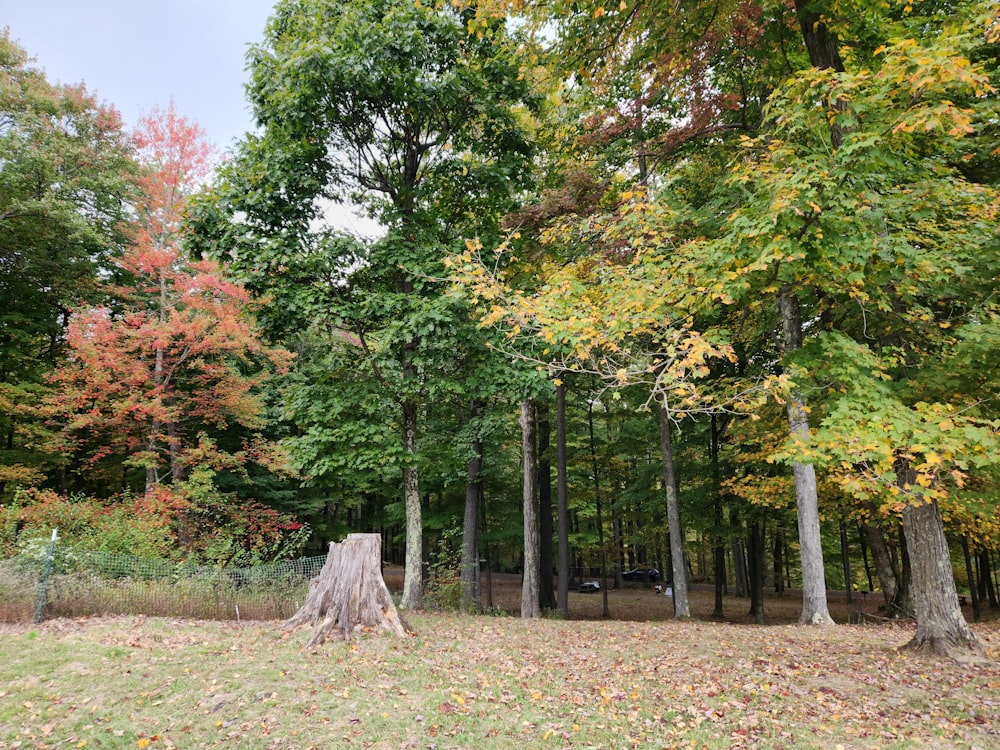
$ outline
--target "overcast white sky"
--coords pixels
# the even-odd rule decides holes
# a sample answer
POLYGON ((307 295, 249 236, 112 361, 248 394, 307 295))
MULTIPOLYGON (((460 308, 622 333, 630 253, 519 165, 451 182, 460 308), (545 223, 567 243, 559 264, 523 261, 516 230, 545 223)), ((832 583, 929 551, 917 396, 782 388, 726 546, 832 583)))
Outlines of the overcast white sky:
MULTIPOLYGON (((8 26, 12 38, 28 51, 51 82, 82 83, 99 99, 113 105, 123 116, 129 128, 155 107, 166 108, 172 99, 179 115, 198 122, 220 151, 226 151, 254 125, 243 88, 249 77, 244 66, 248 44, 261 42, 266 23, 277 0, 0 0, 0 26, 8 26)), ((380 233, 376 225, 345 208, 331 207, 326 218, 338 227, 367 236, 380 233)))
POLYGON ((130 127, 155 106, 166 108, 172 98, 178 114, 198 122, 221 150, 227 150, 234 140, 252 128, 252 120, 242 87, 249 77, 244 69, 247 45, 259 41, 276 0, 17 0, 0 0, 0 25, 8 26, 12 37, 34 57, 52 82, 73 83, 84 82, 90 91, 119 110, 130 127))

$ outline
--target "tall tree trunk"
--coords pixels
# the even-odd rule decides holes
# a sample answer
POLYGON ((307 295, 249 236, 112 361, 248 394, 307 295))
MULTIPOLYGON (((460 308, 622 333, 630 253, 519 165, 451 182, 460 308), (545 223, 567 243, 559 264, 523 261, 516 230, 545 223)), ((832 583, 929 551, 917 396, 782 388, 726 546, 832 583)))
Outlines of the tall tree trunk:
POLYGON ((732 545, 733 565, 736 588, 736 595, 742 598, 749 597, 749 592, 745 545, 742 533, 742 524, 739 519, 737 510, 731 505, 730 510, 730 527, 732 531, 732 545))
POLYGON ((661 405, 659 409, 659 428, 663 478, 670 535, 670 546, 673 583, 673 593, 674 611, 676 619, 689 619, 690 614, 684 552, 684 539, 679 514, 676 479, 674 469, 670 418, 667 409, 661 405))
POLYGON ((762 525, 758 520, 752 520, 749 525, 749 583, 751 604, 750 613, 758 625, 765 625, 763 592, 764 550, 762 525))
POLYGON ((990 552, 986 547, 981 547, 978 553, 979 581, 980 589, 980 599, 989 601, 990 609, 995 609, 999 606, 997 594, 997 588, 993 576, 993 571, 990 552))
POLYGON ((983 648, 968 626, 959 606, 948 546, 943 530, 943 523, 936 501, 905 505, 902 514, 913 579, 912 598, 917 620, 917 633, 907 645, 912 648, 931 651, 953 657, 968 654, 982 655, 983 648))
POLYGON ((967 535, 962 535, 962 547, 973 612, 973 619, 978 622, 981 616, 979 593, 975 575, 973 568, 968 539, 967 535))
POLYGON ((853 585, 850 562, 849 549, 846 526, 846 522, 841 518, 840 527, 841 559, 846 593, 846 600, 849 605, 853 600, 853 593, 852 589, 853 585))
POLYGON ((536 509, 537 475, 536 448, 536 429, 534 407, 531 401, 526 399, 520 403, 520 424, 522 431, 523 471, 524 567, 522 589, 521 618, 539 618, 541 614, 539 599, 539 538, 537 513, 536 509))
POLYGON ((721 438, 721 432, 718 425, 718 416, 713 413, 710 418, 710 457, 712 470, 714 518, 715 527, 714 534, 714 565, 713 576, 715 584, 713 618, 720 619, 724 617, 723 606, 723 598, 725 586, 725 538, 723 532, 723 525, 724 521, 721 482, 721 470, 719 464, 719 453, 721 438))
POLYGON ((418 470, 416 465, 417 441, 417 405, 414 401, 406 400, 402 404, 402 442, 405 462, 402 469, 406 530, 406 537, 403 592, 400 605, 404 609, 413 609, 419 606, 422 592, 422 569, 423 549, 421 500, 419 490, 418 470))
POLYGON ((551 431, 548 406, 539 405, 537 409, 538 457, 538 474, 537 481, 539 504, 539 601, 542 610, 554 610, 556 603, 553 581, 553 531, 551 465, 550 455, 551 431))
POLYGON ((596 519, 598 534, 599 554, 601 574, 602 604, 602 615, 605 619, 610 617, 608 596, 606 548, 605 546, 601 490, 599 468, 595 436, 593 410, 594 402, 591 398, 588 405, 588 423, 592 470, 595 495, 596 519))
POLYGON ((783 560, 784 536, 780 526, 775 528, 773 550, 773 565, 774 587, 775 593, 782 595, 784 594, 783 560))
MULTIPOLYGON (((803 585, 802 608, 798 623, 820 625, 834 624, 827 606, 825 576, 819 518, 817 484, 813 465, 799 462, 793 464, 797 504, 800 551, 803 585)), ((796 351, 802 347, 802 321, 797 298, 790 286, 785 285, 780 296, 779 305, 783 329, 783 349, 787 354, 796 351)), ((808 414, 805 403, 799 394, 793 393, 787 399, 787 410, 790 433, 793 439, 808 443, 809 435, 808 414)))
MULTIPOLYGON (((463 522, 463 533, 461 559, 461 583, 463 610, 472 611, 479 609, 479 586, 480 580, 478 538, 477 532, 478 528, 479 508, 482 495, 482 484, 483 444, 477 430, 472 442, 472 454, 467 465, 467 474, 466 493, 463 522)), ((471 418, 474 425, 478 416, 480 405, 474 401, 471 410, 471 418)))
POLYGON ((566 417, 565 384, 560 381, 556 387, 557 463, 557 504, 558 564, 557 609, 561 616, 569 617, 568 599, 570 570, 569 527, 566 435, 566 417))
POLYGON ((863 529, 866 543, 872 554, 886 606, 892 607, 897 598, 899 587, 899 580, 898 571, 889 552, 882 529, 877 524, 863 523, 863 529))

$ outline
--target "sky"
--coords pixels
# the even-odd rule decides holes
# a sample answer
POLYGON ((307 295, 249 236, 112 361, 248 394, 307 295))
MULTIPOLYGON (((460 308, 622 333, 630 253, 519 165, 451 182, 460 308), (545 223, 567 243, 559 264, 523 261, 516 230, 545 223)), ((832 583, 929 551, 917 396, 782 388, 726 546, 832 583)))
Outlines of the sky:
POLYGON ((223 151, 254 126, 243 87, 249 77, 244 68, 248 44, 259 42, 276 0, 0 0, 0 25, 8 26, 12 37, 34 57, 51 82, 84 83, 92 94, 119 110, 130 127, 155 107, 166 108, 172 99, 178 114, 197 122, 206 130, 209 140, 223 151))
MULTIPOLYGON (((209 141, 225 153, 237 139, 253 129, 253 119, 243 89, 250 76, 244 68, 248 44, 260 42, 275 0, 0 0, 0 25, 9 28, 11 37, 45 70, 48 81, 72 84, 83 82, 96 99, 112 105, 122 114, 128 128, 157 107, 165 110, 173 100, 177 114, 202 125, 209 141)), ((330 210, 327 217, 338 227, 371 236, 375 226, 345 210, 330 210)))

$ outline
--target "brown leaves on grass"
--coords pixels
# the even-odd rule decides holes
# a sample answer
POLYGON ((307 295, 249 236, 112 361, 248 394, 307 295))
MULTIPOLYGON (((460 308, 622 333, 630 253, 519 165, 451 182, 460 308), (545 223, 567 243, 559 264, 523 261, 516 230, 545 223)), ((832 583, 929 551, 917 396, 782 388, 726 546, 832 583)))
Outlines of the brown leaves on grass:
MULTIPOLYGON (((203 748, 249 746, 265 749, 320 747, 496 749, 514 747, 569 748, 867 748, 917 744, 938 748, 996 747, 1000 742, 1000 668, 954 665, 895 650, 912 633, 906 626, 762 627, 703 622, 563 621, 415 614, 418 637, 403 639, 363 638, 310 650, 279 636, 277 624, 231 624, 140 619, 97 619, 26 634, 0 634, 3 652, 23 656, 0 665, 0 746, 46 747, 87 742, 89 747, 168 747, 203 748)), ((996 623, 976 627, 994 660, 1000 657, 1000 627, 996 623)))

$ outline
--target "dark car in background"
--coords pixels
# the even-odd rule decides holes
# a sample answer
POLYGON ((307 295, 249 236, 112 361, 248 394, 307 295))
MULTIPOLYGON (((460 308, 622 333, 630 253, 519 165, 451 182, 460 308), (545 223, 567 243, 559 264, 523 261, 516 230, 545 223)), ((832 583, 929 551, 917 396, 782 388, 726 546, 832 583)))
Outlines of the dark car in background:
POLYGON ((656 582, 660 580, 660 574, 658 570, 654 568, 636 568, 622 573, 622 579, 625 581, 652 582, 656 582))

